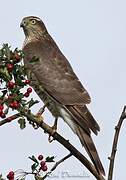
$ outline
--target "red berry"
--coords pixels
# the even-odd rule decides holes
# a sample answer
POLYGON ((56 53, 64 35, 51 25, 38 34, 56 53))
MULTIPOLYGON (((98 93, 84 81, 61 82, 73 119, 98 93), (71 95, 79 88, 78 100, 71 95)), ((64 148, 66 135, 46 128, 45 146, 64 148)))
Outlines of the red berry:
POLYGON ((13 105, 15 109, 19 107, 19 104, 16 100, 15 102, 14 100, 13 105))
POLYGON ((12 71, 13 69, 13 64, 7 64, 7 67, 8 71, 12 71))
POLYGON ((48 169, 46 165, 42 166, 44 167, 41 167, 43 171, 47 171, 48 169))
POLYGON ((32 92, 32 88, 29 87, 27 90, 28 93, 31 93, 32 92))
POLYGON ((5 118, 6 117, 5 113, 2 113, 1 116, 1 118, 5 118))
POLYGON ((14 105, 12 101, 9 106, 12 108, 14 108, 14 105))
POLYGON ((38 158, 38 160, 42 160, 43 159, 43 155, 39 155, 38 158))
POLYGON ((3 114, 3 110, 0 109, 0 116, 3 114))
POLYGON ((11 102, 9 106, 12 108, 18 109, 17 108, 21 105, 16 101, 12 102, 11 102))
POLYGON ((3 110, 4 108, 4 106, 2 105, 0 105, 0 110, 3 110))
POLYGON ((25 80, 25 84, 30 84, 30 80, 26 79, 28 80, 25 80))
POLYGON ((22 58, 20 56, 17 52, 15 55, 15 59, 18 61, 22 58))
POLYGON ((8 82, 8 86, 10 89, 14 88, 15 84, 14 82, 10 81, 8 82))
POLYGON ((14 177, 14 172, 12 171, 10 171, 9 174, 11 177, 14 177))
POLYGON ((26 92, 24 95, 25 97, 29 97, 30 93, 29 95, 29 92, 26 92))
POLYGON ((45 166, 46 162, 45 161, 41 161, 40 163, 41 167, 45 166))
POLYGON ((7 176, 7 178, 12 180, 13 178, 14 180, 14 172, 12 171, 10 171, 7 176))

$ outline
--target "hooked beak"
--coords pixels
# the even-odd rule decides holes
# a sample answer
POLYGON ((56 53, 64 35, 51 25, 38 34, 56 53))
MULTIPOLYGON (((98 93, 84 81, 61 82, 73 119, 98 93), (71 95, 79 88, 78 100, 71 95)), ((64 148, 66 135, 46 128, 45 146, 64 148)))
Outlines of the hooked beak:
POLYGON ((23 24, 21 22, 20 27, 23 28, 23 24))
POLYGON ((23 20, 20 24, 20 27, 23 28, 24 26, 23 20))

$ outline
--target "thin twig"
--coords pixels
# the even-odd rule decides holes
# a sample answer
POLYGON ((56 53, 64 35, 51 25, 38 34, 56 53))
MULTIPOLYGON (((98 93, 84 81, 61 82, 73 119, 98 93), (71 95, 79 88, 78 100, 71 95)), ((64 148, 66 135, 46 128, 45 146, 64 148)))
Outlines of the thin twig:
POLYGON ((20 113, 18 113, 13 115, 9 117, 8 117, 3 120, 0 121, 0 126, 4 125, 5 124, 11 122, 11 121, 20 117, 20 113))
POLYGON ((115 126, 115 133, 113 143, 112 150, 110 158, 109 156, 110 163, 109 167, 108 180, 112 180, 113 176, 113 171, 114 167, 115 157, 117 149, 118 139, 119 139, 119 135, 123 121, 126 117, 126 106, 124 106, 123 110, 118 122, 117 126, 115 126))
POLYGON ((73 155, 70 153, 69 154, 54 164, 54 165, 51 169, 43 178, 44 179, 49 176, 52 172, 53 171, 57 168, 57 165, 58 167, 61 163, 73 155))

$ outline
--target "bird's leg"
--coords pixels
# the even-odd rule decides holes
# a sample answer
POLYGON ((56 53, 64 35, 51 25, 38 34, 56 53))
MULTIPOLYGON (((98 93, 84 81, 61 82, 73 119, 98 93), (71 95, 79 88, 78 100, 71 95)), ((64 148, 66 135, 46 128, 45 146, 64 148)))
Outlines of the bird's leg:
POLYGON ((53 124, 52 128, 56 133, 57 129, 58 117, 55 117, 54 126, 53 124))
POLYGON ((57 129, 58 117, 55 117, 54 125, 52 127, 52 133, 50 134, 48 139, 50 143, 55 139, 51 136, 56 132, 57 132, 57 129))
MULTIPOLYGON (((36 119, 39 123, 43 121, 43 119, 44 119, 42 115, 45 110, 47 104, 44 105, 44 106, 40 108, 38 112, 36 113, 35 117, 36 119)), ((31 123, 34 129, 38 129, 39 127, 36 123, 30 122, 29 121, 30 125, 31 123)))

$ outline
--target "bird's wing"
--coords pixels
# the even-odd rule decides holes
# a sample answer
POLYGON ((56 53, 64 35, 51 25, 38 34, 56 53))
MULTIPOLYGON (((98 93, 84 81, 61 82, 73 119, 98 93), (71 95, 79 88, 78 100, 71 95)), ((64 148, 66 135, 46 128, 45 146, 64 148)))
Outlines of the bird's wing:
POLYGON ((41 42, 37 41, 39 42, 32 42, 27 44, 24 48, 25 57, 24 61, 26 66, 31 69, 34 73, 39 82, 51 97, 57 101, 61 104, 75 117, 78 124, 85 130, 85 127, 90 132, 90 128, 96 135, 98 130, 100 130, 99 126, 85 105, 86 104, 90 102, 90 97, 88 93, 82 85, 81 83, 75 74, 72 68, 67 60, 56 45, 55 43, 51 44, 51 43, 47 41, 41 42), (39 61, 34 63, 35 64, 30 64, 28 60, 35 56, 39 58, 39 61))
POLYGON ((91 99, 88 93, 79 80, 73 70, 71 66, 65 57, 58 48, 57 46, 50 46, 50 43, 45 42, 47 43, 40 42, 36 43, 37 42, 31 42, 24 47, 24 52, 26 52, 25 60, 25 64, 28 64, 28 59, 32 58, 34 56, 39 57, 39 62, 33 65, 31 65, 33 70, 40 81, 40 82, 49 93, 52 96, 58 101, 64 105, 72 105, 76 104, 81 105, 90 103, 91 99))

